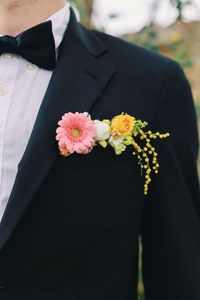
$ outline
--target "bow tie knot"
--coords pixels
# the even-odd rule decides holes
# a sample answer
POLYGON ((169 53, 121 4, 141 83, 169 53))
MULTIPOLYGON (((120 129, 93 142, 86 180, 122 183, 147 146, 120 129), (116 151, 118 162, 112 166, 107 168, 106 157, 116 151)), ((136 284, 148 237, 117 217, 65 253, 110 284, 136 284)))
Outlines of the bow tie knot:
POLYGON ((1 36, 0 43, 0 52, 3 53, 17 53, 17 40, 13 37, 7 35, 2 37, 1 36))
POLYGON ((56 62, 56 58, 55 45, 54 37, 52 31, 52 25, 51 21, 47 21, 29 29, 23 32, 19 35, 17 37, 13 37, 8 35, 2 36, 0 38, 0 55, 3 53, 10 53, 19 55, 31 63, 36 65, 41 68, 48 70, 53 70, 55 66, 56 62))

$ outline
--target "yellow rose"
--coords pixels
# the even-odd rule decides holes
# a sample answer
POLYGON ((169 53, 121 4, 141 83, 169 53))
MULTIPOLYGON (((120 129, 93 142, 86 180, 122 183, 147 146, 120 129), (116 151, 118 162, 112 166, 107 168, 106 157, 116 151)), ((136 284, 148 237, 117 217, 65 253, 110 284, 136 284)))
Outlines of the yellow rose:
POLYGON ((135 118, 127 114, 122 114, 117 116, 112 119, 111 126, 112 132, 119 134, 117 135, 122 135, 126 136, 131 135, 133 129, 135 124, 135 118))

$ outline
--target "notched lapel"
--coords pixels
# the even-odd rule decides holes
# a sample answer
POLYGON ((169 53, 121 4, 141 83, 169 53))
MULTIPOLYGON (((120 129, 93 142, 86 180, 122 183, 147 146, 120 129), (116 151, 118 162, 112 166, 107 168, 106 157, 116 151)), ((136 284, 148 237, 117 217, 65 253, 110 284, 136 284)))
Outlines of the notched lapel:
POLYGON ((94 34, 82 28, 76 20, 74 13, 71 9, 71 19, 60 49, 57 65, 54 71, 40 109, 27 147, 18 168, 18 172, 12 192, 0 226, 0 251, 4 247, 6 243, 29 204, 54 163, 59 154, 55 138, 55 134, 58 122, 64 113, 68 112, 85 111, 89 112, 101 95, 102 91, 106 86, 113 75, 114 71, 112 67, 94 58, 107 50, 101 42, 97 40, 94 34))

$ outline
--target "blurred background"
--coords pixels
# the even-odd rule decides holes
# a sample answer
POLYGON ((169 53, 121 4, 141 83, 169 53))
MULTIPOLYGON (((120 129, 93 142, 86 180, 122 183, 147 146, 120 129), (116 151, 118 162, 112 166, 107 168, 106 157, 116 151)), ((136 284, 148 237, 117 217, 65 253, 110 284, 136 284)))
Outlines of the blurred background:
MULTIPOLYGON (((170 57, 176 60, 183 68, 191 84, 192 88, 197 112, 199 129, 200 131, 200 0, 71 0, 71 4, 75 9, 81 21, 85 26, 106 32, 107 33, 119 37, 170 57)), ((141 257, 139 265, 140 265, 139 276, 140 280, 138 288, 139 292, 139 300, 144 300, 144 288, 142 283, 141 264, 141 257)), ((200 158, 198 166, 200 172, 200 158)))

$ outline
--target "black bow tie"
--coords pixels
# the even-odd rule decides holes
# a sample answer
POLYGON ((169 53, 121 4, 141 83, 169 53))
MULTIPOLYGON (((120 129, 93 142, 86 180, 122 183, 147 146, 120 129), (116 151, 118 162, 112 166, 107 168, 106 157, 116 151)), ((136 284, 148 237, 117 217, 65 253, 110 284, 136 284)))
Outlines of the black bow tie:
POLYGON ((19 55, 28 61, 36 65, 41 68, 48 70, 53 70, 55 66, 56 62, 55 43, 52 31, 52 25, 51 21, 47 21, 29 29, 20 34, 16 37, 12 37, 7 35, 0 37, 0 55, 3 53, 11 53, 19 55))

